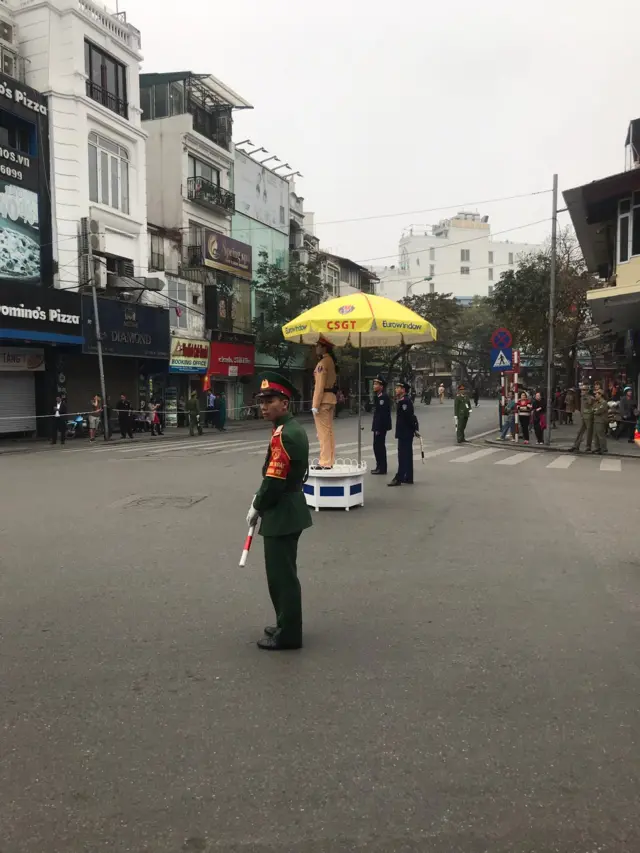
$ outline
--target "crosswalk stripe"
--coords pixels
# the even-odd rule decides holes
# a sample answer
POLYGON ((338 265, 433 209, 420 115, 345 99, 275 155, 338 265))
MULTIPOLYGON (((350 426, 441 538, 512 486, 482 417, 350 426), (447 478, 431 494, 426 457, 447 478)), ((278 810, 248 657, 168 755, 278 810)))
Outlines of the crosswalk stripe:
MULTIPOLYGON (((432 458, 447 454, 461 450, 461 447, 457 446, 452 446, 448 447, 445 447, 430 451, 425 451, 424 458, 432 458)), ((419 450, 417 458, 421 458, 419 450)))
POLYGON ((610 472, 621 472, 621 460, 614 458, 603 458, 600 463, 600 470, 610 472))
POLYGON ((575 456, 559 456, 547 465, 546 468, 557 469, 567 469, 576 461, 577 457, 575 456))
POLYGON ((502 450, 495 448, 488 448, 450 460, 450 463, 469 463, 478 459, 500 452, 502 450))
POLYGON ((494 463, 497 465, 501 465, 512 466, 524 463, 529 459, 533 458, 533 454, 528 453, 524 452, 520 452, 507 457, 507 458, 499 460, 494 463))

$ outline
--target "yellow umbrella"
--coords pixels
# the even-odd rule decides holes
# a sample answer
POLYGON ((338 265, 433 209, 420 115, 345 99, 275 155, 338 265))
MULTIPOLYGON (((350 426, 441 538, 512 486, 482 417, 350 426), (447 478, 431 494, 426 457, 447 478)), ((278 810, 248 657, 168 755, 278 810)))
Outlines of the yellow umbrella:
POLYGON ((288 341, 310 344, 316 344, 320 336, 339 346, 349 343, 359 348, 358 395, 358 463, 361 464, 361 433, 362 347, 385 347, 432 342, 437 339, 437 331, 431 323, 406 307, 388 298, 358 292, 353 294, 328 300, 306 311, 282 327, 283 336, 288 341))
POLYGON ((359 292, 325 301, 303 313, 282 327, 283 336, 287 340, 300 343, 313 344, 317 342, 320 335, 339 346, 349 343, 357 347, 388 347, 409 344, 427 343, 437 340, 437 331, 431 323, 406 307, 388 298, 359 292))

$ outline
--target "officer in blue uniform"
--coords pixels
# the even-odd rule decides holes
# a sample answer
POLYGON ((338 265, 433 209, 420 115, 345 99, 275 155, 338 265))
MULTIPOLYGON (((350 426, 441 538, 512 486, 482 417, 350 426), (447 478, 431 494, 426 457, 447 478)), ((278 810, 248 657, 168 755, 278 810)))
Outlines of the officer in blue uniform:
POLYGON ((381 376, 377 376, 373 383, 373 387, 375 395, 372 426, 373 438, 373 448, 377 466, 370 473, 377 475, 387 473, 386 433, 392 429, 391 408, 389 397, 386 392, 386 380, 381 376))
POLYGON ((388 486, 399 486, 403 484, 413 484, 413 440, 416 430, 416 422, 413 403, 410 396, 410 384, 400 381, 396 383, 395 389, 397 404, 396 427, 395 436, 398 441, 398 472, 388 486))

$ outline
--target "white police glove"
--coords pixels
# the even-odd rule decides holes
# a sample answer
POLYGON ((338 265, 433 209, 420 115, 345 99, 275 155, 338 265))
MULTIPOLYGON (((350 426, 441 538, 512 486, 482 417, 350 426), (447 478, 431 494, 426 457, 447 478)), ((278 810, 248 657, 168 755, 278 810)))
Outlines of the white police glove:
MULTIPOLYGON (((246 519, 247 525, 250 527, 256 524, 259 518, 259 511, 254 507, 253 500, 247 514, 246 519)), ((255 495, 254 498, 255 501, 255 495)))
POLYGON ((454 424, 457 428, 458 424, 458 417, 456 416, 454 416, 454 424))
POLYGON ((316 415, 319 413, 319 409, 314 407, 311 409, 312 413, 312 414, 316 415))

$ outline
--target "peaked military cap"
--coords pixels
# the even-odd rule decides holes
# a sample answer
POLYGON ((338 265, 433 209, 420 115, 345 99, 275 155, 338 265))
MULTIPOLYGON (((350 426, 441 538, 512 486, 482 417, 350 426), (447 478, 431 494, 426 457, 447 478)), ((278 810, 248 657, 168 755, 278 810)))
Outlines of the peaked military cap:
POLYGON ((377 375, 374 380, 374 382, 378 382, 379 383, 384 387, 386 387, 387 383, 386 379, 381 376, 382 375, 377 375))
POLYGON ((409 392, 411 388, 410 384, 402 380, 397 380, 395 383, 395 387, 402 387, 407 392, 409 392))
POLYGON ((266 371, 259 376, 260 388, 257 397, 263 397, 277 395, 290 399, 296 394, 295 386, 285 377, 278 373, 273 371, 266 371))
POLYGON ((333 349, 334 345, 334 344, 322 335, 320 335, 317 343, 329 349, 333 349))

